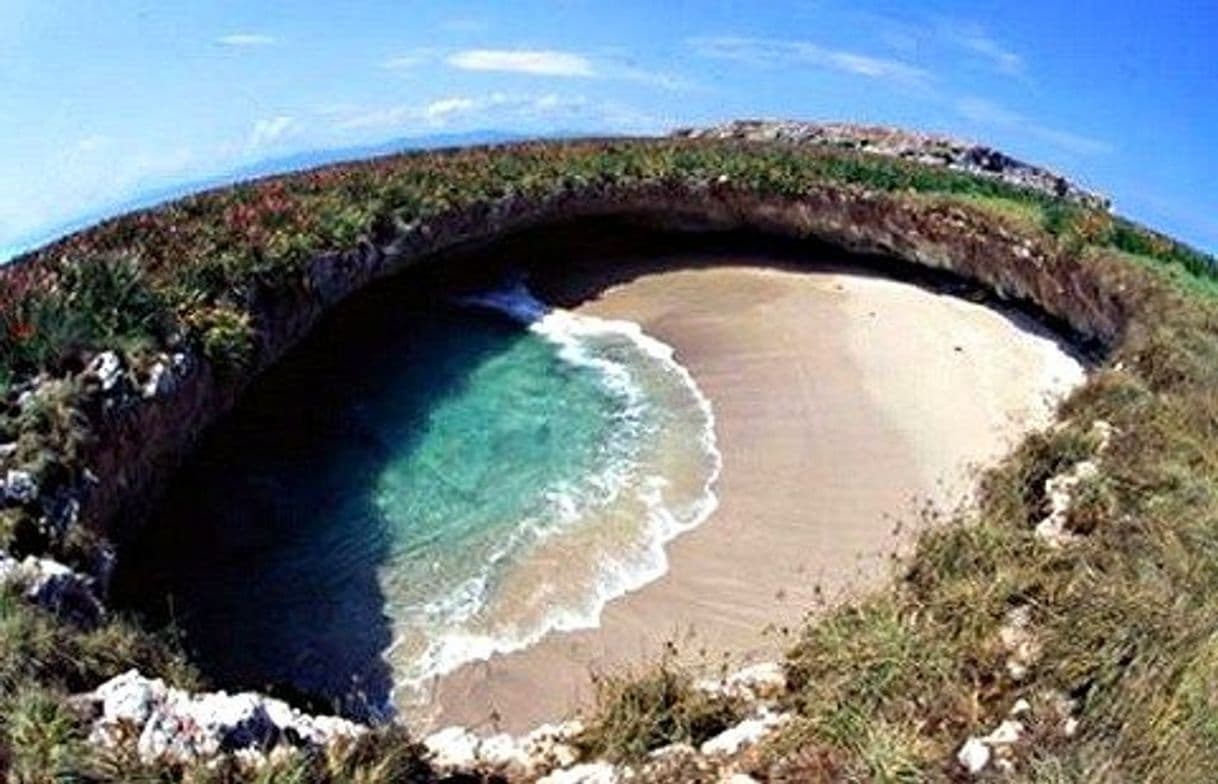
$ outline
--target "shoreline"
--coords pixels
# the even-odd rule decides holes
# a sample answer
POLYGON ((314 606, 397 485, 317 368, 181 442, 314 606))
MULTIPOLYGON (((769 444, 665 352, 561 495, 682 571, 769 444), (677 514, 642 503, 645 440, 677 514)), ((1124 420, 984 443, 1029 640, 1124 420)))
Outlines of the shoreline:
MULTIPOLYGON (((673 540, 703 524, 719 504, 713 489, 722 466, 711 404, 687 369, 675 360, 672 347, 645 333, 636 322, 601 318, 547 306, 521 284, 460 298, 460 305, 487 310, 520 324, 554 348, 567 367, 597 371, 606 390, 626 401, 615 427, 648 431, 648 447, 610 464, 593 482, 604 494, 572 529, 555 531, 556 536, 536 541, 528 563, 518 563, 497 579, 497 601, 511 603, 512 585, 533 590, 532 572, 542 565, 545 583, 561 573, 559 594, 545 620, 524 616, 504 620, 501 630, 514 630, 514 637, 462 629, 439 630, 437 651, 450 641, 456 650, 428 674, 401 680, 394 686, 392 702, 408 705, 432 681, 474 662, 525 650, 550 634, 597 628, 606 605, 661 578, 668 570, 666 548, 673 540), (649 536, 629 525, 621 540, 605 533, 622 528, 622 521, 641 521, 649 536), (646 409, 664 412, 659 421, 647 421, 646 409), (599 553, 600 557, 585 563, 578 557, 581 552, 599 553), (569 595, 577 586, 590 590, 591 595, 569 595), (629 352, 629 358, 607 348, 610 344, 629 352), (696 450, 689 449, 691 439, 699 443, 696 450)), ((580 493, 570 489, 568 513, 579 518, 580 493)), ((384 654, 392 660, 397 643, 384 654)))
POLYGON ((594 696, 590 673, 644 664, 673 644, 681 660, 711 669, 774 657, 790 644, 786 632, 809 613, 886 579, 889 558, 902 552, 918 526, 919 506, 956 507, 975 476, 967 465, 992 463, 1025 429, 1050 422, 1051 410, 1043 394, 1081 380, 1080 366, 1043 338, 1018 330, 1008 314, 889 279, 832 272, 779 270, 749 257, 736 264, 676 266, 654 261, 639 262, 639 275, 625 282, 582 269, 583 279, 564 269, 564 285, 543 277, 535 288, 549 302, 584 299, 575 312, 631 321, 669 346, 713 403, 723 466, 717 488, 718 508, 707 520, 665 544, 668 568, 663 576, 607 604, 595 629, 551 633, 530 647, 465 666, 433 682, 427 715, 406 718, 432 728, 459 723, 481 732, 516 731, 574 713, 594 696), (948 408, 941 397, 963 386, 986 391, 948 408))

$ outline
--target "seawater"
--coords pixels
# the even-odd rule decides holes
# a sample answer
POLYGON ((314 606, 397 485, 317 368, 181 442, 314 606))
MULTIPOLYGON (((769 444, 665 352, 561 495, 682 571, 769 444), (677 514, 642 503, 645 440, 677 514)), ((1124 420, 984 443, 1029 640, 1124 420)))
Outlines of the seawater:
POLYGON ((606 602, 661 576, 667 568, 664 543, 703 521, 714 508, 713 484, 720 466, 710 405, 670 348, 629 322, 604 320, 545 306, 519 284, 462 297, 449 305, 383 320, 364 346, 325 345, 257 392, 208 441, 180 476, 141 554, 139 575, 123 589, 144 607, 164 601, 164 609, 217 680, 243 686, 275 685, 357 702, 373 712, 424 704, 428 682, 467 663, 526 646, 551 631, 595 627, 606 602))

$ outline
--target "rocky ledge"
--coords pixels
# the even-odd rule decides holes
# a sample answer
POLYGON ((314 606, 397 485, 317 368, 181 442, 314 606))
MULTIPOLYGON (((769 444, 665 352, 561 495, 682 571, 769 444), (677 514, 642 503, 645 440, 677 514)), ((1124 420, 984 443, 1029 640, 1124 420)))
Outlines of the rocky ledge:
MULTIPOLYGON (((421 742, 425 761, 437 778, 455 781, 505 780, 536 781, 548 784, 609 784, 632 781, 645 782, 693 770, 704 780, 746 782, 754 780, 740 769, 748 763, 748 753, 793 718, 779 707, 786 690, 786 675, 778 663, 764 663, 744 669, 726 678, 700 682, 697 688, 734 699, 743 707, 741 721, 695 747, 681 742, 655 750, 645 760, 628 765, 583 757, 578 744, 585 725, 579 720, 543 725, 524 735, 500 734, 482 738, 464 727, 452 726, 431 734, 421 742)), ((89 741, 100 746, 135 754, 146 763, 206 764, 228 754, 252 772, 280 757, 349 741, 368 731, 368 727, 338 717, 308 715, 277 699, 255 693, 187 692, 131 670, 72 700, 90 723, 89 741)))
POLYGON ((78 708, 91 718, 90 741, 103 747, 118 748, 133 744, 137 755, 145 762, 188 764, 208 761, 228 752, 239 756, 246 764, 257 768, 269 755, 295 748, 314 748, 343 739, 351 739, 368 730, 363 726, 335 716, 312 716, 295 709, 283 701, 251 692, 231 694, 221 691, 194 694, 165 684, 161 679, 149 679, 133 669, 110 680, 92 691, 73 698, 78 708))
POLYGON ((1111 209, 1111 202, 1107 197, 1087 189, 1050 170, 1018 160, 994 148, 935 134, 920 133, 893 128, 842 123, 814 123, 791 121, 740 120, 706 128, 676 130, 673 135, 680 138, 703 139, 733 139, 747 141, 781 142, 857 149, 880 155, 910 160, 921 164, 944 167, 998 180, 1098 209, 1111 209))

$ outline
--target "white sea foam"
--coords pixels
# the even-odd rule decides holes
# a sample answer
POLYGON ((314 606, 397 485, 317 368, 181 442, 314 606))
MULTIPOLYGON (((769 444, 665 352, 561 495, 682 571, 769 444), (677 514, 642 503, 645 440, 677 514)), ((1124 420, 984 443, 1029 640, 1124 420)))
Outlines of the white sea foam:
POLYGON ((705 521, 718 505, 713 489, 723 463, 717 448, 712 407, 687 369, 676 360, 673 348, 647 334, 635 322, 603 319, 550 307, 535 298, 522 281, 464 298, 463 305, 493 309, 527 326, 530 331, 556 346, 558 357, 569 364, 594 370, 609 391, 625 402, 613 424, 633 436, 614 443, 628 443, 654 434, 637 430, 647 426, 648 393, 626 363, 598 353, 598 341, 621 339, 678 381, 690 396, 701 423, 697 447, 709 466, 695 501, 673 510, 663 496, 670 479, 656 475, 639 476, 638 456, 630 452, 614 455, 601 475, 585 478, 585 485, 551 487, 546 491, 547 509, 539 519, 523 520, 478 573, 447 594, 422 607, 422 614, 433 622, 424 624, 434 630, 421 655, 404 672, 398 671, 399 688, 418 695, 425 683, 465 664, 531 646, 549 632, 596 628, 607 603, 662 577, 669 570, 665 546, 676 537, 705 521), (645 547, 627 559, 624 553, 607 553, 599 562, 593 590, 574 606, 558 605, 548 608, 542 621, 522 628, 504 624, 491 635, 470 630, 467 625, 486 604, 495 588, 493 576, 498 563, 567 529, 594 509, 614 502, 622 492, 631 492, 644 509, 643 532, 645 547))

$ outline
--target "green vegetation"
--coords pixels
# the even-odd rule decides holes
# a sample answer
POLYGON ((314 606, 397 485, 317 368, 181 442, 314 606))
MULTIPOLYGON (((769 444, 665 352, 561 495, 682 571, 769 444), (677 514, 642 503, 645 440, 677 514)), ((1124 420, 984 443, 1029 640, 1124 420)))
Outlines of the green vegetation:
POLYGON ((743 718, 741 707, 736 701, 722 694, 713 694, 695 687, 693 676, 675 664, 671 655, 666 655, 660 662, 635 674, 609 674, 596 677, 598 711, 580 739, 581 748, 590 756, 605 756, 616 760, 638 761, 645 757, 648 751, 674 743, 685 743, 696 747, 743 718))
MULTIPOLYGON (((1107 364, 1063 406, 1061 428, 1031 437, 984 480, 979 508, 923 535, 892 589, 808 623, 788 656, 793 720, 757 758, 755 773, 790 780, 935 780, 958 775, 952 757, 963 737, 989 731, 1020 697, 1032 702, 1029 736, 1010 779, 1033 781, 1207 781, 1218 768, 1218 334, 1218 275, 1212 258, 1122 219, 970 175, 847 151, 703 142, 655 141, 520 145, 497 149, 401 156, 314 171, 212 192, 104 223, 23 259, 0 274, 0 381, 6 391, 0 433, 16 447, 6 466, 28 469, 42 487, 71 487, 85 469, 95 413, 79 372, 99 350, 114 350, 136 370, 157 352, 187 350, 235 378, 258 361, 264 305, 274 296, 295 297, 315 286, 307 262, 321 252, 349 250, 366 237, 384 243, 401 227, 509 198, 543 199, 577 190, 676 185, 735 189, 797 199, 817 188, 877 192, 930 218, 952 212, 990 223, 1045 250, 1050 264, 1080 263, 1133 306, 1107 364), (1064 549, 1049 548, 1033 531, 1046 512, 1045 481, 1083 459, 1097 460, 1101 474, 1082 485, 1067 524, 1081 538, 1064 549), (1001 631, 1016 608, 1026 613, 1041 655, 1017 678, 1009 669, 1001 631), (1101 452, 1092 428, 1100 419, 1113 425, 1112 442, 1101 452), (37 396, 18 401, 24 384, 40 372, 48 379, 37 396), (1072 737, 1060 730, 1063 709, 1079 721, 1072 737)), ((65 697, 132 666, 185 683, 193 677, 172 645, 115 620, 92 632, 70 627, 7 593, 0 596, 0 762, 16 780, 76 779, 238 781, 236 771, 143 770, 132 760, 99 760, 84 746, 65 697)), ((666 662, 638 677, 602 679, 600 707, 583 740, 587 751, 629 760, 677 739, 696 743, 732 719, 735 707, 691 688, 689 677, 666 662)), ((343 750, 286 759, 260 774, 263 781, 391 781, 420 776, 417 749, 397 730, 385 729, 343 750)), ((48 534, 42 508, 17 504, 2 511, 3 546, 19 553, 48 551, 83 565, 89 543, 48 534)))

